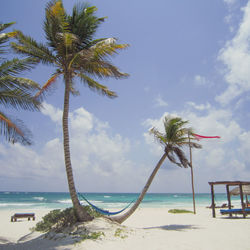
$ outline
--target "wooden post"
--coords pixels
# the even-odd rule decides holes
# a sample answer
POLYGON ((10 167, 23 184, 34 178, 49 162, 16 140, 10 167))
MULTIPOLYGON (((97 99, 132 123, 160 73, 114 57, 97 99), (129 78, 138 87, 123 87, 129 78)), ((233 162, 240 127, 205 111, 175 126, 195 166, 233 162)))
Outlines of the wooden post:
MULTIPOLYGON (((228 206, 230 210, 231 208, 231 198, 229 190, 229 185, 226 185, 227 196, 228 202, 228 206)), ((229 216, 232 217, 232 213, 230 213, 229 216)))
POLYGON ((216 216, 215 209, 214 194, 214 188, 213 184, 210 184, 211 188, 211 192, 212 204, 211 203, 212 209, 212 215, 214 219, 216 216))
POLYGON ((243 217, 246 218, 245 209, 244 199, 243 192, 242 184, 239 184, 240 194, 242 209, 243 213, 243 217))
POLYGON ((194 183, 193 172, 192 157, 192 153, 190 141, 190 130, 188 133, 189 143, 190 159, 191 176, 192 189, 193 199, 193 209, 195 215, 196 213, 195 198, 194 183))

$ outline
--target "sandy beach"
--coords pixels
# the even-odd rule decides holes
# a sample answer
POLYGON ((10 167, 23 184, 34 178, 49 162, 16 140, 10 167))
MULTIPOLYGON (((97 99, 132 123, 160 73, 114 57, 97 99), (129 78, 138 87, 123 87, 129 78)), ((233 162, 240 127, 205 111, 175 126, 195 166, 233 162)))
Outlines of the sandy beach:
POLYGON ((217 210, 217 218, 212 218, 211 210, 203 207, 198 207, 196 215, 192 214, 172 214, 168 213, 169 208, 140 208, 125 222, 121 225, 111 223, 105 219, 99 218, 85 225, 90 231, 97 232, 102 232, 103 236, 97 240, 86 240, 76 243, 70 239, 65 237, 54 239, 44 238, 44 234, 29 231, 49 210, 32 210, 36 215, 36 222, 25 219, 21 219, 17 222, 10 222, 10 217, 16 212, 23 212, 22 210, 18 211, 4 210, 0 210, 0 249, 52 249, 56 249, 60 250, 73 249, 112 250, 110 249, 121 250, 133 249, 144 250, 161 250, 165 249, 172 250, 212 250, 219 250, 223 249, 232 250, 245 250, 250 249, 249 235, 250 235, 249 217, 243 219, 241 215, 236 218, 230 219, 226 216, 222 217, 217 210))

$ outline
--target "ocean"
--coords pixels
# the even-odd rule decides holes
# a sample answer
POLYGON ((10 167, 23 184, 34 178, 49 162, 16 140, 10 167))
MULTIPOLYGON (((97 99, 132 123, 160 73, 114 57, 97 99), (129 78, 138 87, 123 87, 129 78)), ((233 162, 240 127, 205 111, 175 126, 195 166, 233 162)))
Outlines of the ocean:
MULTIPOLYGON (((55 192, 0 192, 0 210, 5 209, 64 209, 72 206, 72 205, 69 193, 55 192)), ((188 208, 193 206, 192 194, 182 193, 148 193, 139 207, 155 207, 188 208)), ((85 198, 98 207, 105 209, 120 209, 135 201, 139 194, 135 193, 81 193, 85 198)), ((203 207, 210 206, 211 202, 211 195, 207 193, 200 193, 195 195, 196 205, 197 207, 201 206, 203 207)), ((216 205, 220 205, 227 202, 226 194, 216 194, 215 201, 216 205)), ((240 204, 239 197, 232 197, 232 202, 240 204)), ((80 200, 83 205, 87 205, 85 201, 79 196, 80 200)))

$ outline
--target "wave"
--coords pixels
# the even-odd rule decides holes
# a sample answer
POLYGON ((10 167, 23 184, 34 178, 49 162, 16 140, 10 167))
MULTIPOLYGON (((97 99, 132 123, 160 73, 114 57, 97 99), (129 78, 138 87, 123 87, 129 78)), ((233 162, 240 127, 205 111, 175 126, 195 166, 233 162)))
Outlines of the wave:
POLYGON ((17 207, 22 206, 31 206, 36 204, 30 203, 0 203, 0 207, 16 206, 19 206, 17 207))
POLYGON ((66 199, 62 200, 56 200, 55 202, 57 203, 70 204, 72 203, 72 200, 70 199, 66 199))
POLYGON ((43 197, 33 197, 33 199, 41 201, 45 201, 46 199, 43 197))
POLYGON ((115 203, 108 203, 102 204, 103 207, 106 206, 104 207, 110 209, 115 208, 113 209, 119 208, 123 208, 129 204, 130 203, 123 202, 125 203, 121 202, 119 203, 117 202, 115 203))
POLYGON ((112 196, 105 195, 104 198, 110 198, 112 196))

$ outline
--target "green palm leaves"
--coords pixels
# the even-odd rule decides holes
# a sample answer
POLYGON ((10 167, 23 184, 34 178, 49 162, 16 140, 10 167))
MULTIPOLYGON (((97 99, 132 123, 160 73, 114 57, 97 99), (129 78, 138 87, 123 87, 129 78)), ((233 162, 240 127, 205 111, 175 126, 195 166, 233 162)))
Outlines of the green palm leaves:
POLYGON ((191 129, 186 128, 185 125, 189 122, 187 121, 183 121, 181 118, 177 117, 166 116, 163 121, 164 127, 164 133, 159 132, 157 129, 153 128, 150 131, 154 136, 157 141, 164 146, 165 153, 166 153, 169 160, 173 163, 181 167, 183 167, 187 168, 190 164, 181 148, 184 146, 189 146, 197 148, 201 148, 201 145, 193 142, 189 142, 188 134, 191 132, 191 129), (176 160, 176 156, 178 158, 179 162, 176 160))
POLYGON ((161 133, 153 127, 150 131, 155 137, 158 141, 159 142, 165 146, 170 145, 181 145, 186 143, 187 141, 187 129, 183 127, 188 123, 188 121, 184 121, 180 118, 171 118, 172 117, 168 116, 166 117, 165 117, 163 122, 164 126, 164 133, 161 133))
MULTIPOLYGON (((92 40, 99 26, 106 18, 99 18, 95 16, 96 7, 91 7, 85 4, 78 4, 73 8, 72 15, 68 15, 65 10, 61 0, 53 0, 48 3, 45 10, 46 14, 44 25, 44 29, 46 36, 48 46, 34 41, 31 37, 23 35, 20 31, 16 31, 18 43, 11 43, 16 52, 30 56, 41 61, 45 64, 56 66, 57 69, 54 75, 63 75, 67 74, 71 80, 71 93, 76 93, 74 79, 78 78, 92 90, 111 98, 116 97, 116 93, 110 90, 105 86, 99 83, 93 77, 101 79, 104 78, 123 78, 129 75, 122 72, 110 62, 109 58, 117 54, 117 51, 128 47, 128 44, 117 44, 115 38, 92 40)), ((48 81, 45 88, 42 88, 40 94, 49 89, 48 81)), ((53 84, 54 80, 49 83, 53 84)))
MULTIPOLYGON (((37 59, 27 58, 21 60, 16 58, 9 60, 4 60, 4 58, 0 58, 1 62, 0 67, 0 103, 6 108, 14 108, 18 110, 22 109, 34 111, 35 110, 39 110, 40 103, 33 98, 33 93, 39 89, 39 85, 33 81, 29 79, 17 76, 26 70, 30 70, 37 63, 37 59)), ((12 142, 12 143, 19 142, 25 145, 31 144, 31 134, 29 130, 25 127, 21 120, 14 120, 8 116, 2 111, 0 111, 0 126, 1 130, 0 133, 6 137, 6 140, 12 142)), ((0 24, 0 43, 0 53, 3 54, 7 51, 5 43, 12 37, 16 36, 16 32, 3 33, 2 31, 12 25, 14 23, 10 23, 6 24, 0 24)))

